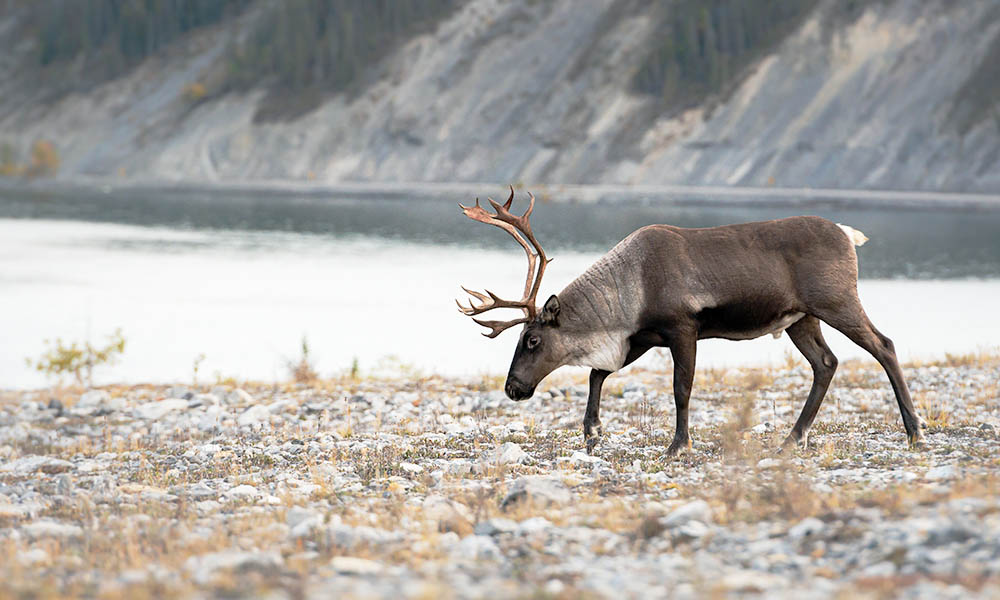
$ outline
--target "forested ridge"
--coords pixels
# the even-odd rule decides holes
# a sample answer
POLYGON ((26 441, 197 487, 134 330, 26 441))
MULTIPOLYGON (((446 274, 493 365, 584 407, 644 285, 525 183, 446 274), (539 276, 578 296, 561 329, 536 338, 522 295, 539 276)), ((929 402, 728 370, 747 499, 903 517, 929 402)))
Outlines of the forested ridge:
POLYGON ((1000 5, 994 0, 931 4, 922 0, 663 0, 91 0, 0 0, 0 93, 0 175, 203 181, 259 179, 325 181, 528 181, 562 183, 671 183, 982 191, 1000 189, 998 162, 1000 5))
MULTIPOLYGON (((80 83, 115 76, 193 30, 234 19, 256 4, 263 9, 249 31, 233 40, 226 52, 226 76, 217 92, 265 86, 272 90, 268 100, 280 108, 282 95, 339 91, 352 84, 363 69, 390 51, 397 42, 449 15, 462 0, 286 0, 262 3, 254 0, 40 0, 29 7, 28 29, 35 38, 37 67, 41 68, 80 59, 90 67, 80 83)), ((745 66, 775 46, 814 7, 816 0, 789 2, 777 0, 675 0, 654 6, 658 34, 652 37, 643 60, 635 66, 632 87, 638 93, 661 97, 666 104, 691 105, 737 81, 745 66)))
POLYGON ((724 89, 735 81, 746 66, 775 47, 815 6, 816 0, 798 0, 791 2, 780 0, 757 0, 746 2, 727 0, 679 0, 658 6, 658 32, 632 81, 634 89, 639 92, 661 97, 664 102, 685 105, 695 105, 707 95, 724 89))

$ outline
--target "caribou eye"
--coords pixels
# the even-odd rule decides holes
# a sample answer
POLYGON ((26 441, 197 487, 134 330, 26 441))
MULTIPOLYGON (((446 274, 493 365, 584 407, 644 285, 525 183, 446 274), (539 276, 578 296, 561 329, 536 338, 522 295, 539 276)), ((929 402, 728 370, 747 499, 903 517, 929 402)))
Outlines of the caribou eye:
POLYGON ((538 346, 541 340, 538 336, 533 335, 528 337, 526 341, 526 346, 528 350, 533 349, 538 346))

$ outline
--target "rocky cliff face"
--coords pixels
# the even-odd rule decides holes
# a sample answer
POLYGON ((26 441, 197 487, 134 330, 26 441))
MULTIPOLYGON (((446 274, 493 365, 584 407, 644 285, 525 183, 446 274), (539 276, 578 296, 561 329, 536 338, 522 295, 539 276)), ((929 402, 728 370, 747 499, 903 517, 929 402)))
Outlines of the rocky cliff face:
MULTIPOLYGON (((411 39, 368 70, 366 85, 329 97, 314 110, 293 120, 254 122, 264 90, 213 95, 211 87, 223 67, 220 58, 240 27, 232 22, 196 33, 122 76, 86 91, 53 97, 17 61, 32 50, 21 43, 0 66, 0 138, 23 155, 36 139, 55 143, 61 159, 59 177, 96 176, 150 180, 217 181, 259 179, 337 181, 456 181, 558 183, 672 183, 914 189, 1000 192, 1000 86, 991 82, 1000 59, 1000 4, 993 0, 956 3, 898 0, 871 3, 850 18, 839 17, 835 2, 822 2, 773 50, 752 64, 725 93, 681 112, 635 90, 630 83, 647 50, 663 32, 652 9, 626 0, 558 1, 551 2, 472 0, 428 32, 411 39), (203 99, 191 93, 191 83, 203 83, 210 91, 203 99)), ((0 39, 12 39, 10 19, 0 26, 0 39)))

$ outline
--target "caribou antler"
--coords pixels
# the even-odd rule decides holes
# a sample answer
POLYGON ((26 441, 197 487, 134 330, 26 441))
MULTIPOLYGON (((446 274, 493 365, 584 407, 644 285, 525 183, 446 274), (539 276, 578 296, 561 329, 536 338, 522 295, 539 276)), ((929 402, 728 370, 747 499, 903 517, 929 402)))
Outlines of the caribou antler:
POLYGON ((509 212, 515 194, 511 185, 509 199, 502 205, 490 198, 486 198, 496 212, 490 213, 479 205, 478 197, 473 207, 459 205, 465 215, 473 220, 499 227, 510 234, 525 250, 528 261, 528 271, 522 299, 514 301, 503 300, 487 289, 484 294, 462 287, 469 295, 479 301, 478 305, 469 300, 469 306, 464 306, 456 299, 460 311, 471 317, 498 308, 518 308, 524 311, 525 317, 508 321, 487 321, 472 319, 478 324, 491 329, 491 333, 483 333, 490 338, 494 338, 506 329, 518 324, 524 323, 536 316, 537 312, 535 301, 546 266, 550 262, 532 232, 529 220, 534 206, 535 198, 529 191, 530 205, 522 216, 517 216, 509 212))

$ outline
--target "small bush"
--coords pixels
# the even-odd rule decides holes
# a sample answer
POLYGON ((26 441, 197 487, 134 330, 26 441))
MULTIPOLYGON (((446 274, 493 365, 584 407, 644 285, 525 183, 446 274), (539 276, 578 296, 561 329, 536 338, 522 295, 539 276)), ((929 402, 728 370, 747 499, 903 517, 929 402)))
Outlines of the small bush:
POLYGON ((58 170, 60 165, 60 161, 58 153, 54 145, 50 142, 46 140, 39 140, 32 146, 30 163, 24 173, 30 177, 47 176, 54 175, 58 170))
POLYGON ((0 146, 0 176, 15 176, 21 174, 22 168, 17 162, 16 151, 10 143, 5 143, 0 146))
POLYGON ((36 360, 27 359, 27 364, 40 372, 60 380, 66 375, 72 375, 78 384, 92 385, 93 381, 92 377, 94 368, 103 365, 115 364, 124 352, 126 341, 120 328, 109 336, 107 344, 102 347, 95 347, 89 342, 85 342, 81 345, 76 342, 67 344, 58 338, 53 342, 46 340, 46 345, 50 347, 36 360))
POLYGON ((310 356, 310 351, 307 339, 304 335, 301 341, 301 355, 298 361, 288 361, 287 366, 290 372, 292 379, 297 383, 309 383, 319 378, 312 364, 310 356))
POLYGON ((206 88, 204 84, 197 82, 188 84, 184 89, 182 94, 187 101, 194 103, 204 99, 207 94, 206 88))

